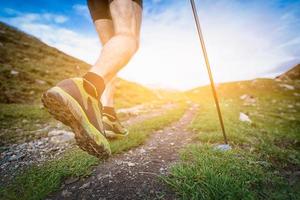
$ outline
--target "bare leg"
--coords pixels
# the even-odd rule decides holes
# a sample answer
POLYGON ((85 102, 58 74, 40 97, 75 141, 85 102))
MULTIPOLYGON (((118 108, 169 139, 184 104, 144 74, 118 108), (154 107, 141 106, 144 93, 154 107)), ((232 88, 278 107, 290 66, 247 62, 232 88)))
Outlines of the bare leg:
MULTIPOLYGON (((117 80, 114 76, 113 78, 110 82, 106 84, 106 88, 101 98, 101 101, 104 106, 113 107, 114 105, 114 98, 115 86, 117 80)), ((138 41, 138 46, 139 44, 140 30, 142 18, 142 9, 140 5, 135 2, 133 2, 133 7, 135 18, 136 25, 135 34, 138 41)))
POLYGON ((138 48, 138 40, 135 33, 136 29, 136 22, 133 3, 132 0, 115 0, 110 3, 110 7, 111 15, 113 20, 114 30, 115 35, 105 44, 103 48, 100 56, 91 71, 103 77, 106 84, 116 75, 118 71, 126 65, 130 59, 134 54, 138 48))
POLYGON ((117 80, 115 76, 106 86, 106 87, 102 95, 101 100, 103 106, 108 107, 114 107, 114 95, 116 87, 116 82, 117 80))
MULTIPOLYGON (((108 19, 100 19, 95 21, 95 26, 101 42, 103 46, 114 36, 114 29, 112 20, 108 19)), ((114 77, 111 81, 107 83, 104 91, 101 97, 101 102, 103 106, 109 107, 113 107, 114 105, 114 100, 113 100, 115 88, 115 84, 116 78, 114 77)))
POLYGON ((111 19, 99 19, 95 21, 94 24, 100 40, 103 46, 114 36, 114 30, 113 23, 111 19))

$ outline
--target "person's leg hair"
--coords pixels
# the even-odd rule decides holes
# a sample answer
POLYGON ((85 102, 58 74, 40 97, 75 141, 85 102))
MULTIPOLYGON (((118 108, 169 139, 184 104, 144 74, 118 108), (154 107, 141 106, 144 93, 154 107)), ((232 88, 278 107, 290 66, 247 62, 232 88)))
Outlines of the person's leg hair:
POLYGON ((113 21, 114 29, 114 35, 104 46, 101 52, 101 54, 94 66, 90 71, 101 76, 106 84, 114 77, 121 68, 125 66, 136 51, 138 47, 138 43, 135 32, 136 28, 136 23, 133 5, 132 0, 113 0, 110 4, 110 10, 113 21))

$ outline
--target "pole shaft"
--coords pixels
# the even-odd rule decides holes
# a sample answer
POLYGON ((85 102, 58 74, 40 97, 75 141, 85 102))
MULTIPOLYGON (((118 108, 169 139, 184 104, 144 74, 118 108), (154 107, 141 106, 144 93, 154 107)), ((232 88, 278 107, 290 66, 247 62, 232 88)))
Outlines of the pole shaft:
POLYGON ((217 93, 211 69, 208 57, 205 44, 204 39, 201 28, 199 18, 194 0, 190 0, 191 6, 192 6, 193 14, 195 21, 201 45, 205 61, 206 66, 211 84, 211 88, 213 93, 214 99, 216 106, 220 123, 222 130, 223 135, 225 144, 228 144, 225 128, 221 111, 220 107, 217 93))

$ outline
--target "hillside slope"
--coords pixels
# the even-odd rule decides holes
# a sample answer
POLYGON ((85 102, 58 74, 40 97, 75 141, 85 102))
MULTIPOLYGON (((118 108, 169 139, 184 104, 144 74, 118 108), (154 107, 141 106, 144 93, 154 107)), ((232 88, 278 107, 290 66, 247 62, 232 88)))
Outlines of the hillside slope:
POLYGON ((286 72, 276 78, 283 80, 300 80, 300 64, 299 64, 295 66, 286 72))
MULTIPOLYGON (((84 74, 89 68, 88 64, 64 53, 55 48, 49 46, 32 36, 0 22, 0 103, 34 103, 39 102, 41 93, 61 80, 66 78, 84 74)), ((131 105, 142 103, 156 99, 156 95, 150 90, 140 85, 122 80, 120 80, 118 86, 116 100, 121 106, 133 106, 131 105), (135 97, 130 99, 125 99, 122 91, 126 91, 127 96, 135 97)))
MULTIPOLYGON (((51 126, 55 126, 55 121, 41 106, 40 96, 44 91, 53 86, 58 82, 66 78, 82 75, 89 69, 89 65, 54 48, 49 46, 32 36, 0 22, 0 153, 1 147, 10 144, 33 140, 37 138, 42 137, 48 132, 43 129, 51 126), (37 133, 37 130, 42 130, 43 133, 37 133)), ((158 99, 156 94, 149 89, 136 83, 118 79, 115 97, 116 108, 132 107, 138 104, 148 103, 158 99)))

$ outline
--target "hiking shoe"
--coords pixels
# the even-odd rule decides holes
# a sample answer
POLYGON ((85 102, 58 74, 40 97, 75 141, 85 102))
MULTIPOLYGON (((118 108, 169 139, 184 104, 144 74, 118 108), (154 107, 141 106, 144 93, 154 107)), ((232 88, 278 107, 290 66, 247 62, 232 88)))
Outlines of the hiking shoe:
POLYGON ((103 123, 106 137, 110 139, 113 139, 127 136, 128 135, 128 131, 121 123, 117 117, 104 112, 103 113, 103 123))
POLYGON ((45 92, 42 96, 42 101, 44 105, 55 118, 71 128, 75 134, 75 138, 77 143, 80 148, 99 158, 107 158, 111 153, 110 146, 105 136, 104 131, 101 114, 102 112, 102 106, 96 95, 87 92, 92 88, 94 93, 97 94, 95 87, 89 82, 82 78, 71 78, 62 81, 52 88, 45 92), (89 90, 85 89, 89 86, 89 90))

